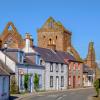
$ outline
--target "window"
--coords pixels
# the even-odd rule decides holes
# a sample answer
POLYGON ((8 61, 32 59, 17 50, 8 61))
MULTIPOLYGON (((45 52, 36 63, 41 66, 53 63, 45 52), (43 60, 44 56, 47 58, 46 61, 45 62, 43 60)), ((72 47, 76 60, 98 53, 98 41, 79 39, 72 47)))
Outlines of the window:
POLYGON ((80 70, 80 64, 78 64, 78 70, 80 70))
POLYGON ((20 52, 18 54, 19 63, 23 63, 23 54, 24 53, 20 52))
POLYGON ((42 75, 39 74, 38 76, 39 78, 39 88, 42 88, 42 75))
POLYGON ((45 36, 42 37, 45 39, 45 36))
POLYGON ((56 35, 56 39, 57 41, 57 37, 56 35))
POLYGON ((52 40, 50 38, 49 40, 49 44, 52 44, 52 40))
POLYGON ((62 63, 61 66, 61 72, 64 72, 64 67, 62 63))
POLYGON ((40 65, 42 65, 42 60, 40 60, 40 65))
POLYGON ((23 75, 20 75, 20 87, 22 91, 23 89, 23 75))
POLYGON ((73 67, 74 71, 76 68, 76 64, 74 62, 74 69, 73 67))
POLYGON ((53 28, 53 22, 51 20, 48 24, 49 28, 53 28))
POLYGON ((64 87, 64 76, 61 76, 61 87, 64 87))
POLYGON ((53 63, 50 63, 50 72, 53 72, 53 63))
POLYGON ((36 64, 40 64, 40 56, 38 55, 36 55, 36 64))
POLYGON ((22 62, 22 54, 20 54, 20 59, 19 57, 21 64, 22 62))
POLYGON ((70 87, 71 84, 71 76, 69 76, 69 80, 68 81, 70 87))
POLYGON ((70 62, 69 64, 69 68, 68 66, 69 70, 71 70, 71 68, 72 64, 70 62))
POLYGON ((57 63, 56 64, 56 72, 60 71, 59 70, 59 67, 57 63))
POLYGON ((6 77, 3 77, 2 84, 3 85, 2 89, 2 93, 5 93, 6 91, 6 77))
POLYGON ((50 76, 50 87, 53 87, 53 76, 50 76))
POLYGON ((80 84, 80 76, 78 76, 78 84, 80 84))

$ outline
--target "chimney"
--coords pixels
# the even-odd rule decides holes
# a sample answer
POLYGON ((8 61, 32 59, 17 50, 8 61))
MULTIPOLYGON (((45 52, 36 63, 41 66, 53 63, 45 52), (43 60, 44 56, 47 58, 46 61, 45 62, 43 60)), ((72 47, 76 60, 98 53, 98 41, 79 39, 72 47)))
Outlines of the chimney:
POLYGON ((29 52, 30 44, 30 34, 28 33, 26 33, 25 38, 25 47, 27 52, 29 52))
POLYGON ((56 45, 54 41, 50 43, 49 41, 48 48, 55 51, 56 49, 56 45))
POLYGON ((6 41, 4 44, 4 48, 7 49, 8 45, 6 41))

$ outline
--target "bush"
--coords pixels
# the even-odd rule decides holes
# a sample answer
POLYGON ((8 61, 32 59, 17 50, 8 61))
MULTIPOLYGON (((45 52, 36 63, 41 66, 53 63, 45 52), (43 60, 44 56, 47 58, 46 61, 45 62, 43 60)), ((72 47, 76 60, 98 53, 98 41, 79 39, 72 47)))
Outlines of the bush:
POLYGON ((10 93, 14 94, 18 93, 18 88, 17 81, 15 75, 13 76, 11 76, 10 81, 10 93))
POLYGON ((99 94, 99 80, 97 80, 99 79, 95 80, 94 85, 95 91, 96 89, 97 96, 98 98, 99 94))
POLYGON ((28 74, 25 74, 24 79, 24 87, 26 91, 28 90, 28 86, 29 76, 28 74))
POLYGON ((38 74, 35 73, 34 80, 34 87, 35 91, 38 91, 39 83, 39 79, 38 74))

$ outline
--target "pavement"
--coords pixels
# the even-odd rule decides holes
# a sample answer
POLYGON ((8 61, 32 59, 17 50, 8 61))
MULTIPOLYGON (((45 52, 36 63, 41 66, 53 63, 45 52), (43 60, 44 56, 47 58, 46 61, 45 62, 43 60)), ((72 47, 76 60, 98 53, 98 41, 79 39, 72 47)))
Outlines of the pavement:
POLYGON ((36 92, 32 93, 23 94, 19 95, 21 94, 14 95, 11 95, 11 96, 10 100, 91 100, 91 98, 90 97, 95 95, 95 92, 93 88, 81 88, 79 89, 70 89, 63 91, 54 91, 42 92, 34 93, 36 92))

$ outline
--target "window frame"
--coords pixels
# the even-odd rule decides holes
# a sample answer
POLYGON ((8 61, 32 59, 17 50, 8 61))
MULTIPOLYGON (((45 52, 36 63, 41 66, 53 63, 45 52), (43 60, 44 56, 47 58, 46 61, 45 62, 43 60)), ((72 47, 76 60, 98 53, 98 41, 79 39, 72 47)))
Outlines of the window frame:
POLYGON ((53 87, 53 76, 50 76, 50 87, 53 87))
POLYGON ((59 67, 57 62, 56 65, 56 72, 59 72, 59 67))
POLYGON ((64 66, 65 65, 61 64, 61 73, 65 72, 64 71, 64 66))
POLYGON ((61 87, 64 87, 64 76, 61 76, 61 87))
POLYGON ((50 63, 50 72, 53 72, 53 63, 50 63))

